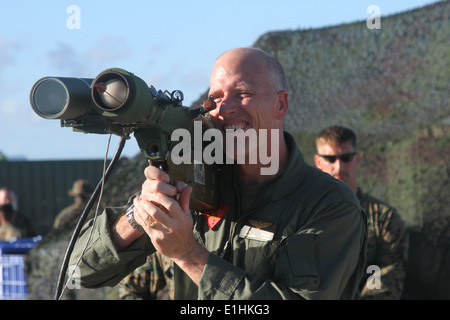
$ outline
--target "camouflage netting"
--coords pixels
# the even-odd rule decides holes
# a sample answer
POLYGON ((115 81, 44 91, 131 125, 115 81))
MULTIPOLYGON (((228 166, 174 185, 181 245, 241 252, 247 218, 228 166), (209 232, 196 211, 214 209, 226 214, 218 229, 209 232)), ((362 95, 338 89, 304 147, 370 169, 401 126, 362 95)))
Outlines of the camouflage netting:
MULTIPOLYGON (((407 223, 410 236, 409 264, 404 299, 450 299, 450 157, 450 75, 450 2, 444 1, 409 12, 381 18, 381 30, 368 30, 366 21, 314 30, 272 32, 262 35, 254 44, 277 57, 286 69, 290 96, 290 116, 286 118, 286 129, 293 133, 307 161, 312 163, 314 152, 314 137, 323 127, 338 123, 353 128, 359 137, 359 149, 363 155, 359 184, 364 190, 397 208, 407 223)), ((29 253, 31 262, 30 298, 53 298, 53 275, 59 272, 59 262, 69 237, 62 236, 46 240, 29 253)), ((122 163, 109 182, 103 201, 109 205, 122 205, 131 194, 139 189, 146 164, 140 154, 126 163, 122 163)), ((102 292, 97 298, 110 298, 114 294, 102 292)))
MULTIPOLYGON (((61 267, 68 244, 74 229, 67 229, 59 232, 51 232, 34 248, 26 255, 25 266, 27 273, 27 281, 28 299, 33 300, 47 300, 54 299, 61 267)), ((74 284, 70 284, 65 290, 61 299, 65 300, 82 299, 92 300, 107 299, 118 299, 117 288, 86 289, 74 284)))
POLYGON ((278 57, 286 69, 290 96, 290 114, 285 123, 288 130, 293 132, 307 160, 312 164, 315 151, 314 137, 323 127, 335 124, 351 127, 358 135, 358 148, 363 155, 359 183, 364 190, 396 207, 408 224, 410 236, 409 265, 404 295, 404 299, 450 299, 450 265, 450 102, 449 77, 450 63, 450 2, 440 2, 430 6, 381 19, 381 30, 368 30, 365 21, 335 27, 302 31, 274 32, 263 35, 254 45, 278 57))

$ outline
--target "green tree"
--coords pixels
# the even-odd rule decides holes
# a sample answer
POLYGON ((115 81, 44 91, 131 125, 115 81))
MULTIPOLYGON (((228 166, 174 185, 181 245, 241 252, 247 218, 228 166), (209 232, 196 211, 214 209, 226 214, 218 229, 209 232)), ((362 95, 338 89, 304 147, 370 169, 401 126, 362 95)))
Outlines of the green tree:
POLYGON ((4 155, 0 150, 0 161, 7 161, 7 159, 6 155, 4 155))

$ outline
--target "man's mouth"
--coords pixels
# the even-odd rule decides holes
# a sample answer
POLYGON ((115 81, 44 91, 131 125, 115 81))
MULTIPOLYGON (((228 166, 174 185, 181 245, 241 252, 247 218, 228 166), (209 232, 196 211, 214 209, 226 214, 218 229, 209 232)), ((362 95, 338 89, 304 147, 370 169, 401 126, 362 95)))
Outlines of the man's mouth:
POLYGON ((229 130, 229 129, 233 130, 242 129, 245 131, 246 127, 247 127, 247 123, 237 123, 239 124, 235 124, 225 125, 224 128, 225 130, 229 130))
POLYGON ((339 180, 345 180, 347 176, 345 173, 337 173, 339 174, 335 174, 334 177, 339 180))

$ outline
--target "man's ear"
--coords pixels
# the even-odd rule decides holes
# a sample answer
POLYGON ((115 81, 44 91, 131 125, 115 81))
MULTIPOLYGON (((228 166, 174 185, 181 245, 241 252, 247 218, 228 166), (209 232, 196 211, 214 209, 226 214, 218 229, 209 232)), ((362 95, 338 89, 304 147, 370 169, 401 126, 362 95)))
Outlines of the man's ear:
POLYGON ((288 110, 288 104, 289 106, 288 97, 288 92, 283 90, 277 93, 277 108, 275 111, 275 117, 278 121, 279 120, 283 119, 286 114, 288 110))
POLYGON ((316 154, 314 157, 314 162, 316 167, 319 168, 320 168, 320 165, 321 157, 316 154))

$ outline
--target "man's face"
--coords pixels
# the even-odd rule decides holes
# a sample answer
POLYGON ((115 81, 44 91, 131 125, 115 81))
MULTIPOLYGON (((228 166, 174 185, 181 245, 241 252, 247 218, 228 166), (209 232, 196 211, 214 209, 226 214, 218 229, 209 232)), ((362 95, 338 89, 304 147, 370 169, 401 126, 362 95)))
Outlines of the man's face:
POLYGON ((7 189, 8 188, 3 188, 1 189, 0 190, 0 205, 7 204, 11 204, 15 209, 16 207, 16 200, 14 192, 7 189))
POLYGON ((317 153, 314 158, 316 167, 338 179, 344 182, 348 185, 356 192, 357 186, 357 172, 360 162, 360 154, 358 153, 352 156, 356 151, 349 141, 341 145, 333 145, 326 143, 319 143, 317 146, 317 153), (322 156, 339 156, 341 155, 347 155, 342 158, 328 159, 322 156), (345 160, 351 160, 346 163, 345 160), (329 160, 335 160, 333 162, 329 160))
MULTIPOLYGON (((264 63, 256 56, 249 59, 248 55, 242 55, 237 51, 233 51, 219 58, 214 66, 211 74, 209 94, 214 96, 216 107, 210 114, 214 127, 225 133, 227 129, 242 129, 246 131, 253 128, 259 138, 260 129, 267 129, 267 141, 257 141, 269 145, 271 129, 277 129, 279 134, 282 135, 282 119, 287 111, 287 93, 283 91, 277 91, 278 87, 273 75, 269 71, 264 63)), ((244 153, 248 156, 257 146, 246 143, 244 153)))
POLYGON ((256 130, 261 129, 270 129, 276 127, 274 120, 276 120, 275 113, 275 108, 277 104, 277 90, 267 78, 265 71, 257 69, 256 66, 246 65, 225 61, 214 68, 211 78, 210 87, 210 92, 213 96, 217 106, 216 109, 210 112, 215 127, 223 131, 226 129, 242 129, 245 131, 251 128, 256 130))

